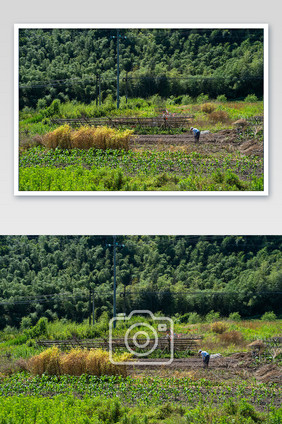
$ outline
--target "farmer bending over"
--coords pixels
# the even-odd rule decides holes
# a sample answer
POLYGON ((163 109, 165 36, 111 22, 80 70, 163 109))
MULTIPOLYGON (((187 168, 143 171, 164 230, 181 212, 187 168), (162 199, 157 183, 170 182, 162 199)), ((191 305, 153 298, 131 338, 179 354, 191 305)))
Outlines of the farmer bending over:
POLYGON ((190 130, 191 131, 193 132, 195 141, 198 142, 199 142, 200 134, 200 130, 199 130, 196 128, 191 127, 190 130))
POLYGON ((204 364, 204 368, 208 368, 208 367, 210 356, 206 351, 199 350, 198 352, 201 356, 202 354, 203 364, 204 364))

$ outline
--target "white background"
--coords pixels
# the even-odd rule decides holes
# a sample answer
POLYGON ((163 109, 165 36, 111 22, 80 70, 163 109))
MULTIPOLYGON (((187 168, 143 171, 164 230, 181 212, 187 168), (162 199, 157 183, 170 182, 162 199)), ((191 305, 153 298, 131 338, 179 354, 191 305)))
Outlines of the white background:
POLYGON ((83 0, 72 2, 70 0, 41 2, 33 0, 20 1, 14 0, 2 5, 0 33, 0 117, 1 121, 0 142, 0 234, 282 234, 282 197, 281 193, 282 171, 281 162, 282 158, 281 71, 281 7, 277 1, 271 0, 267 2, 245 1, 227 2, 223 0, 192 2, 178 0, 170 2, 148 0, 138 1, 98 1, 83 0), (264 197, 192 197, 14 197, 13 192, 13 147, 14 126, 13 119, 13 27, 15 23, 157 23, 163 24, 210 23, 265 23, 269 25, 269 197, 264 197))

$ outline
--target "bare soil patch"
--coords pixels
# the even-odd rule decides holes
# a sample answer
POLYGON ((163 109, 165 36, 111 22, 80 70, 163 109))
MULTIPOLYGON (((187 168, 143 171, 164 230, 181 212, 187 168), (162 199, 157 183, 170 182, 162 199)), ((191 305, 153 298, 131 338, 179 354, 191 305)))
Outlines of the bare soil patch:
POLYGON ((256 364, 254 361, 250 352, 245 353, 244 352, 234 354, 228 357, 221 357, 210 359, 209 368, 204 370, 203 363, 200 357, 190 357, 178 359, 174 359, 171 364, 155 365, 149 365, 145 362, 158 362, 162 359, 142 359, 138 364, 128 367, 129 374, 137 375, 150 375, 177 376, 181 377, 186 376, 193 379, 208 378, 216 381, 229 380, 246 380, 250 378, 254 379, 258 382, 265 383, 275 383, 282 387, 282 368, 275 364, 256 364))
POLYGON ((201 135, 199 143, 195 143, 193 135, 189 133, 174 135, 137 135, 131 138, 130 145, 132 149, 142 149, 158 148, 162 150, 172 149, 178 147, 188 152, 209 153, 226 152, 230 153, 237 152, 247 156, 254 156, 263 157, 263 142, 253 139, 238 139, 238 134, 236 129, 227 129, 215 133, 205 134, 201 135))

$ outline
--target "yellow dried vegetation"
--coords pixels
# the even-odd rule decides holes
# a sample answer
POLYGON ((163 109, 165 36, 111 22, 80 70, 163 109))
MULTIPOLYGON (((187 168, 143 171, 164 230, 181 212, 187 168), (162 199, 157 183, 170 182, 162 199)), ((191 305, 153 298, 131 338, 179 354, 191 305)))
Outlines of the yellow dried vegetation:
POLYGON ((61 367, 60 360, 61 352, 57 347, 53 347, 44 351, 38 355, 35 356, 29 359, 27 366, 27 368, 32 374, 37 375, 47 374, 52 375, 61 375, 61 367))
MULTIPOLYGON (((112 364, 109 359, 109 352, 99 349, 93 349, 89 350, 77 348, 67 353, 62 352, 56 347, 52 347, 37 355, 31 358, 28 362, 27 369, 34 375, 40 375, 44 374, 55 375, 61 375, 65 374, 78 376, 83 374, 87 374, 99 376, 104 375, 119 375, 126 376, 127 372, 126 365, 118 364, 112 364)), ((116 362, 124 362, 130 359, 131 355, 126 353, 114 357, 116 362)))
POLYGON ((215 323, 211 324, 211 331, 218 334, 223 334, 228 328, 226 324, 222 322, 213 322, 215 323))
POLYGON ((212 113, 215 109, 215 105, 214 105, 211 103, 206 103, 201 106, 201 111, 208 114, 212 113))
POLYGON ((43 136, 42 144, 47 147, 51 149, 59 148, 62 149, 69 149, 72 147, 71 144, 71 129, 69 125, 64 125, 57 128, 53 131, 43 136))
POLYGON ((106 150, 107 149, 119 149, 128 150, 130 138, 133 134, 133 130, 119 130, 107 127, 97 127, 81 126, 79 129, 75 130, 66 124, 43 136, 43 140, 42 142, 45 147, 52 149, 58 148, 63 149, 70 149, 74 148, 83 149, 88 149, 93 148, 106 150))

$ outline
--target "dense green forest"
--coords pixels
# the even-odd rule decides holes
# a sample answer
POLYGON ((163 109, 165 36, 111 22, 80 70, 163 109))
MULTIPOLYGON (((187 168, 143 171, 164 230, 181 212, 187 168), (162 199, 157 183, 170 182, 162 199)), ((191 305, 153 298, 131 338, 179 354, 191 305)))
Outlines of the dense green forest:
POLYGON ((117 34, 119 39, 120 87, 120 94, 124 96, 146 98, 155 94, 165 98, 184 95, 195 97, 203 93, 213 98, 223 94, 230 99, 241 99, 252 93, 261 99, 263 94, 263 29, 167 29, 120 29, 118 34, 116 29, 19 29, 19 63, 20 109, 24 107, 41 108, 49 106, 55 98, 63 102, 71 100, 87 103, 97 100, 100 87, 102 101, 107 97, 116 95, 117 61, 117 34))
MULTIPOLYGON (((245 317, 263 314, 267 311, 274 311, 277 315, 281 314, 282 273, 282 236, 118 236, 116 251, 117 311, 128 313, 134 309, 149 309, 171 315, 195 312, 204 315, 213 310, 224 316, 236 311, 245 317)), ((66 318, 79 322, 88 317, 89 303, 89 289, 95 293, 95 302, 97 318, 104 311, 112 312, 113 286, 113 236, 0 236, 0 328, 19 325, 23 317, 29 317, 31 323, 35 323, 40 317, 45 316, 49 319, 66 318)))

